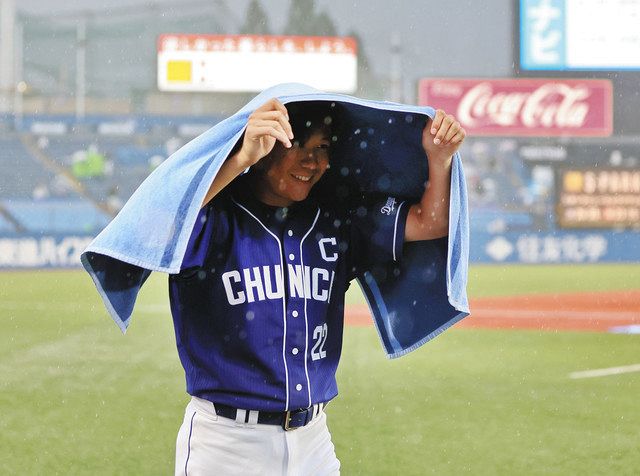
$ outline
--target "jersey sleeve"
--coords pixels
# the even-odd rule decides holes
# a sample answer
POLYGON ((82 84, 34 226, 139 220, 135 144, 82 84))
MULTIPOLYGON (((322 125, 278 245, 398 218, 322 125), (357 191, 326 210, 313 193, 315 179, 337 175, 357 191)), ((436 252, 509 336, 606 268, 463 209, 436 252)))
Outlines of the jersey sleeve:
POLYGON ((391 263, 401 261, 405 232, 406 221, 410 204, 394 197, 376 196, 364 200, 349 213, 351 223, 348 262, 350 271, 348 279, 352 279, 377 266, 384 266, 391 263))
POLYGON ((203 266, 212 245, 218 240, 222 230, 225 226, 227 215, 224 206, 227 200, 221 197, 218 200, 214 199, 206 206, 201 209, 198 214, 191 234, 188 243, 181 267, 181 272, 192 270, 203 266))

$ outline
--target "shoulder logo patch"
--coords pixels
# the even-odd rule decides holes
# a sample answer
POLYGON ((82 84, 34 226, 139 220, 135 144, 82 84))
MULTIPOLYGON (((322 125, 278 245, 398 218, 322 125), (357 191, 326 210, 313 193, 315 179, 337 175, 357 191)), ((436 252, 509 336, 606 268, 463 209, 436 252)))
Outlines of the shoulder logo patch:
POLYGON ((392 197, 388 197, 385 205, 381 208, 380 212, 383 214, 390 215, 395 211, 396 200, 392 197))

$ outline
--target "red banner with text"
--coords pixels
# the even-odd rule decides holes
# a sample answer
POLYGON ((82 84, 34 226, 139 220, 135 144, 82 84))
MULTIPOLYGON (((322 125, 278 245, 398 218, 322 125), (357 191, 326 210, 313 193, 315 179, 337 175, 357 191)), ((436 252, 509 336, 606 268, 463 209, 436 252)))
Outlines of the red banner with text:
POLYGON ((601 137, 611 135, 613 127, 612 84, 609 80, 506 79, 422 79, 419 84, 419 104, 443 109, 457 118, 469 135, 514 136, 560 136, 601 137))

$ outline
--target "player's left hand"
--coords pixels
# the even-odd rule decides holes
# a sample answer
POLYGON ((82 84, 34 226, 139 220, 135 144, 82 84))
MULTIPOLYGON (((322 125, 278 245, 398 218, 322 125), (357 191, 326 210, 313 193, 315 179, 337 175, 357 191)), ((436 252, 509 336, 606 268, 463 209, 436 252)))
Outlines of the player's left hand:
POLYGON ((441 160, 447 162, 460 147, 466 137, 466 133, 454 116, 447 114, 444 110, 438 109, 433 120, 428 120, 422 134, 422 146, 429 159, 436 160, 441 160))

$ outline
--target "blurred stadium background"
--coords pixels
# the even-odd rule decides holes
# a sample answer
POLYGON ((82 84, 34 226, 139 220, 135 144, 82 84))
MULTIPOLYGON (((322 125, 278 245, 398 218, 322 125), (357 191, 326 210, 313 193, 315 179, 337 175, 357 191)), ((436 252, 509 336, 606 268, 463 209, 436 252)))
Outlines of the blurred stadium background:
MULTIPOLYGON (((413 0, 392 6, 383 0, 340 2, 305 0, 78 1, 0 0, 0 320, 5 328, 0 354, 0 470, 5 474, 169 474, 174 440, 184 399, 163 282, 157 277, 147 285, 137 319, 126 339, 119 339, 87 277, 78 272, 80 252, 119 210, 143 179, 175 150, 240 107, 258 91, 276 82, 302 81, 324 89, 370 98, 442 107, 455 115, 470 134, 462 151, 468 181, 471 212, 471 294, 485 315, 494 307, 479 298, 517 296, 541 293, 593 295, 605 291, 618 291, 606 313, 618 314, 617 333, 640 333, 640 93, 640 0, 536 0, 442 3, 413 0), (250 73, 264 63, 264 75, 250 73)), ((561 332, 455 329, 404 361, 384 363, 372 329, 356 327, 347 330, 340 397, 329 412, 345 474, 457 474, 463 471, 479 474, 638 474, 640 451, 637 372, 578 388, 565 377, 575 370, 640 363, 638 336, 571 332, 561 332), (365 426, 372 407, 381 415, 365 426)), ((595 309, 571 308, 557 316, 607 321, 595 298, 595 309)), ((543 328, 544 311, 534 309, 536 329, 543 328)), ((357 308, 361 297, 349 297, 357 308)))

